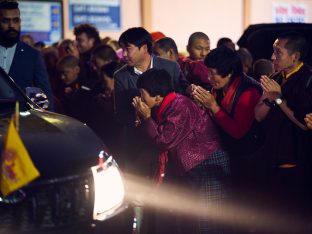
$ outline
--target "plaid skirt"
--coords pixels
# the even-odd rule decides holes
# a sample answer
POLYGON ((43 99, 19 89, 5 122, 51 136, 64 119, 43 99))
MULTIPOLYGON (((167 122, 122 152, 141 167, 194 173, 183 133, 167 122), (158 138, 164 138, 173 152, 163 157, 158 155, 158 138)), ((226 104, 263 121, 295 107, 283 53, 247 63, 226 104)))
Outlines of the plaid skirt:
POLYGON ((230 171, 229 158, 226 152, 222 150, 217 150, 206 160, 188 172, 183 176, 183 179, 196 195, 202 209, 208 211, 203 214, 198 216, 200 217, 195 222, 196 226, 196 233, 223 233, 224 231, 222 227, 219 223, 218 217, 222 217, 222 208, 221 206, 223 202, 227 198, 228 192, 230 171))

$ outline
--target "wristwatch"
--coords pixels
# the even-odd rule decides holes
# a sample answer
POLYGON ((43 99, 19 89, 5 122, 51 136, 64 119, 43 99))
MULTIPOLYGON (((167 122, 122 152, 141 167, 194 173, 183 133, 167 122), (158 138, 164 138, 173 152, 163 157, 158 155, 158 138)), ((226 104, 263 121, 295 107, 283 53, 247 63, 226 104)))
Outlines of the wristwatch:
POLYGON ((276 99, 275 100, 276 105, 281 105, 283 101, 283 99, 281 97, 276 99))

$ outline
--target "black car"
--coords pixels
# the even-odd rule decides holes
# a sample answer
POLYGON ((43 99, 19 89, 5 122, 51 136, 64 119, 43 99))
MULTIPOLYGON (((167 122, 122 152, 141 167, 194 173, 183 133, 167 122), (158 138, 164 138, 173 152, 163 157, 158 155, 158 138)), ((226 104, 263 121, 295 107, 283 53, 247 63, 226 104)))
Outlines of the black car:
POLYGON ((94 199, 93 188, 94 187, 92 174, 90 168, 98 163, 98 155, 105 147, 102 141, 84 124, 72 118, 43 110, 30 100, 8 75, 0 67, 0 151, 3 152, 3 142, 10 118, 15 110, 16 101, 20 102, 19 133, 24 144, 35 165, 40 172, 40 177, 31 183, 7 197, 0 197, 0 233, 45 233, 45 231, 56 233, 88 233, 92 221, 93 203, 94 199))
MULTIPOLYGON (((298 23, 269 23, 267 24, 257 24, 251 25, 247 28, 239 39, 237 43, 240 47, 245 47, 250 51, 253 56, 254 61, 261 58, 270 59, 273 52, 273 44, 277 37, 281 34, 288 32, 296 32, 301 34, 307 39, 308 45, 312 45, 312 24, 298 23)), ((310 48, 307 52, 307 56, 305 62, 312 66, 312 49, 310 48)))

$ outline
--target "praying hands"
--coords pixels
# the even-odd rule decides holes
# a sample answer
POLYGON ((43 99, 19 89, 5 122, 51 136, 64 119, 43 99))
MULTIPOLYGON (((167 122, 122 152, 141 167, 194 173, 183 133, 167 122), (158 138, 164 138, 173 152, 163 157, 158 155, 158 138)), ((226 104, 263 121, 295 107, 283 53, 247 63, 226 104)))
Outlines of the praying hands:
POLYGON ((200 86, 195 86, 197 87, 194 87, 192 92, 191 95, 194 99, 196 101, 197 101, 203 106, 211 111, 213 113, 217 113, 220 108, 216 101, 214 96, 207 90, 206 90, 200 86))

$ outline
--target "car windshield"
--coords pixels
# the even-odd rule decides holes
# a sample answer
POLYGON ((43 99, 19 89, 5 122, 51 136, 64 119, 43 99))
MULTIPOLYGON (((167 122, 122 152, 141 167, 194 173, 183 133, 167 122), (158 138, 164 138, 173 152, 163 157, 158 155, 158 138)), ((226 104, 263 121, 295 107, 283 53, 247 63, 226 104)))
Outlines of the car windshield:
POLYGON ((23 111, 27 110, 29 107, 27 100, 27 97, 22 94, 22 91, 19 90, 17 86, 4 71, 0 68, 0 115, 10 113, 14 110, 16 102, 20 102, 20 110, 23 111))
POLYGON ((6 102, 14 102, 18 101, 21 102, 25 102, 25 99, 14 84, 7 78, 9 77, 5 77, 6 75, 2 70, 0 73, 0 101, 1 103, 6 102))

